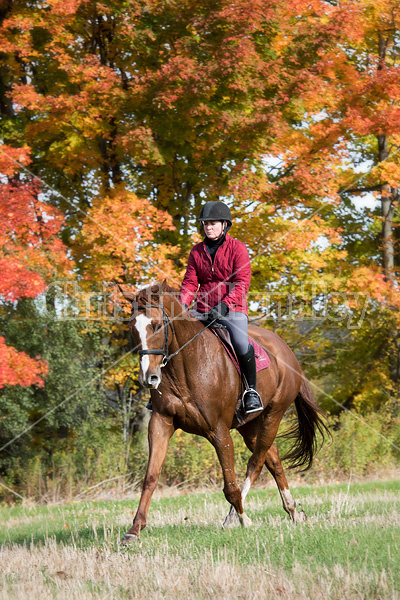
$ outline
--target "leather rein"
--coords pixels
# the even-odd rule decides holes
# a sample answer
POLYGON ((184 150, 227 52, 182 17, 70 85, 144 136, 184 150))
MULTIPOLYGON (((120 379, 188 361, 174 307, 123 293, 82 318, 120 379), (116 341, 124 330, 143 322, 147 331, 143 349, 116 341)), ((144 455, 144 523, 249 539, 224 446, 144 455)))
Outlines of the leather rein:
MULTIPOLYGON (((169 352, 169 342, 170 340, 169 327, 171 327, 173 337, 175 337, 175 331, 172 320, 167 313, 162 302, 157 306, 150 304, 149 307, 161 309, 163 314, 164 338, 164 344, 162 349, 152 349, 138 350, 139 357, 151 355, 162 355, 163 357, 160 367, 165 367, 171 359, 178 354, 205 330, 207 329, 219 319, 216 318, 211 321, 175 352, 171 354, 169 352)), ((134 301, 132 304, 132 309, 130 318, 128 322, 130 323, 136 316, 137 303, 134 301)))

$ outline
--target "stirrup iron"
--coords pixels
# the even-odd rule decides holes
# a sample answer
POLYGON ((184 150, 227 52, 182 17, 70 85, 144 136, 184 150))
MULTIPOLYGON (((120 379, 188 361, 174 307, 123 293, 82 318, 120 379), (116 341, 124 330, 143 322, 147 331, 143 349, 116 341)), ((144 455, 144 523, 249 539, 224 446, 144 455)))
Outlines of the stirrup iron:
POLYGON ((250 387, 244 390, 242 397, 242 407, 245 414, 250 414, 256 412, 261 411, 265 408, 264 407, 260 394, 253 388, 250 387), (256 394, 258 398, 259 404, 259 406, 251 409, 246 411, 245 398, 246 393, 250 392, 250 391, 256 394))

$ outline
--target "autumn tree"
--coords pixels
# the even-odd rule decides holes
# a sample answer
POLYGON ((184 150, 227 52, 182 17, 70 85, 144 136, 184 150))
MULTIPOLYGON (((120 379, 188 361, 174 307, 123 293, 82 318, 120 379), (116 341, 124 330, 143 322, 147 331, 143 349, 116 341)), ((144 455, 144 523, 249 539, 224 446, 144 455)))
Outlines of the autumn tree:
MULTIPOLYGON (((282 50, 286 33, 282 30, 280 5, 259 0, 214 3, 190 2, 159 3, 150 0, 144 3, 121 3, 117 11, 113 2, 98 4, 92 2, 54 3, 45 10, 39 5, 28 17, 23 2, 14 5, 3 24, 2 41, 14 74, 12 93, 19 119, 26 122, 26 137, 36 157, 35 168, 64 195, 64 199, 54 199, 66 213, 71 226, 75 226, 82 216, 79 211, 89 209, 94 195, 108 194, 111 187, 123 185, 171 214, 176 230, 158 235, 161 241, 187 244, 192 212, 197 212, 204 197, 211 199, 226 196, 243 177, 252 177, 255 169, 261 184, 264 177, 263 158, 267 151, 280 152, 279 140, 295 118, 311 69, 322 69, 325 57, 318 54, 323 36, 327 47, 337 44, 342 24, 322 29, 309 42, 309 55, 285 56, 282 50)), ((313 79, 314 89, 324 81, 322 75, 313 79)))
MULTIPOLYGON (((276 305, 285 309, 289 298, 293 327, 288 319, 276 320, 278 329, 286 335, 311 374, 343 404, 362 410, 376 409, 381 402, 399 399, 399 300, 397 274, 400 259, 397 242, 398 200, 399 73, 396 63, 398 52, 398 6, 391 2, 353 2, 328 6, 317 3, 284 7, 286 34, 281 36, 278 52, 284 60, 299 64, 304 56, 311 59, 307 80, 298 81, 304 91, 300 99, 289 102, 292 121, 287 123, 266 159, 269 181, 261 189, 266 204, 255 206, 255 215, 242 217, 256 226, 255 272, 259 292, 268 290, 263 281, 271 282, 276 305), (337 45, 328 47, 324 30, 337 31, 337 45), (312 50, 317 39, 321 44, 314 50, 325 59, 316 63, 312 50), (325 318, 323 312, 329 302, 332 320, 325 318), (348 327, 347 310, 353 323, 359 323, 359 327, 348 327), (375 200, 363 207, 363 199, 375 195, 375 200), (312 320, 312 303, 317 309, 312 320), (304 310, 309 323, 303 321, 304 310), (354 302, 357 294, 361 303, 354 302)), ((239 184, 248 187, 250 200, 257 183, 256 179, 239 184)), ((327 406, 340 410, 340 405, 326 399, 327 406)), ((252 227, 246 226, 246 239, 252 238, 252 227)), ((269 325, 275 321, 272 309, 269 325)))
MULTIPOLYGON (((278 304, 292 304, 292 320, 279 326, 316 378, 327 365, 341 364, 341 384, 349 376, 336 350, 344 345, 345 334, 326 320, 308 332, 304 314, 315 303, 320 315, 328 302, 337 318, 345 310, 362 315, 363 308, 348 300, 338 301, 339 294, 368 294, 371 300, 368 325, 360 335, 352 333, 353 356, 363 356, 363 349, 372 340, 378 313, 384 319, 388 354, 397 346, 397 206, 398 68, 398 7, 390 0, 335 3, 318 0, 281 3, 270 0, 198 2, 102 2, 52 2, 48 7, 19 0, 7 5, 0 33, 3 51, 3 112, 8 136, 32 147, 32 169, 62 194, 50 194, 53 203, 65 212, 67 221, 63 235, 79 265, 82 280, 94 283, 115 276, 124 279, 129 271, 133 279, 166 271, 173 279, 183 266, 195 227, 195 218, 204 199, 226 199, 236 214, 233 233, 248 243, 253 261, 253 291, 261 305, 264 291, 272 292, 278 304), (378 209, 356 209, 354 197, 376 192, 378 209), (138 244, 132 232, 138 227, 138 244)), ((396 394, 397 378, 395 364, 377 350, 368 360, 371 371, 380 363, 379 380, 396 394)), ((343 384, 343 400, 374 395, 376 387, 359 377, 351 391, 343 384)), ((362 373, 362 364, 350 366, 362 373)))
MULTIPOLYGON (((40 188, 34 181, 19 178, 14 161, 28 162, 27 150, 1 146, 0 172, 3 178, 0 184, 0 270, 2 274, 0 285, 0 297, 2 301, 2 312, 5 312, 7 304, 14 304, 23 298, 35 298, 43 292, 48 282, 58 274, 68 274, 70 266, 65 247, 59 238, 59 233, 64 219, 57 209, 45 203, 40 197, 40 188)), ((38 357, 32 358, 14 348, 6 345, 5 337, 0 336, 0 351, 1 355, 0 386, 9 385, 43 385, 43 377, 47 372, 46 363, 38 357)))

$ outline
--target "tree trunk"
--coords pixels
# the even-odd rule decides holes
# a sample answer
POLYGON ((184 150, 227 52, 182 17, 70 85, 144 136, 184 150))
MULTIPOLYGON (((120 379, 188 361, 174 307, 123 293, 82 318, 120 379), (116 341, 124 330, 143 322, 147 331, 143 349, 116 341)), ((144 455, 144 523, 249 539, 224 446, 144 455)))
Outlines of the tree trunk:
MULTIPOLYGON (((384 272, 387 279, 394 283, 396 279, 395 274, 393 223, 395 205, 399 198, 399 190, 383 184, 381 189, 382 195, 381 194, 382 236, 382 248, 384 272)), ((379 32, 378 45, 379 56, 378 71, 384 70, 386 66, 386 54, 390 38, 379 32)), ((387 134, 380 134, 377 136, 378 142, 378 163, 385 162, 389 157, 387 134)))
MULTIPOLYGON (((395 274, 393 226, 394 211, 396 202, 399 198, 399 189, 383 185, 381 189, 382 194, 381 199, 382 231, 382 249, 384 273, 387 279, 393 282, 395 281, 395 274)), ((386 161, 389 155, 387 144, 387 136, 383 134, 377 136, 378 140, 378 159, 379 163, 386 161)))

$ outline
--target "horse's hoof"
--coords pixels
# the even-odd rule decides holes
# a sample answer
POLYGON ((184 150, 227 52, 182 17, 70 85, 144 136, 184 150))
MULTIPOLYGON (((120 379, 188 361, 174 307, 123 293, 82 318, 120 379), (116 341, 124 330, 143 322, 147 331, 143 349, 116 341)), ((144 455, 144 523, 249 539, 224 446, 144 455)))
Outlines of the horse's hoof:
POLYGON ((299 523, 303 523, 307 521, 307 517, 306 513, 302 510, 298 511, 296 511, 294 515, 294 519, 293 520, 295 524, 299 523))
POLYGON ((237 512, 234 510, 232 513, 230 512, 225 519, 222 525, 222 528, 225 529, 233 527, 237 527, 240 525, 240 521, 237 512))
POLYGON ((244 513, 241 515, 239 515, 240 523, 242 527, 248 527, 252 526, 252 522, 250 518, 244 513))
POLYGON ((130 545, 134 543, 139 541, 139 537, 134 534, 125 533, 119 542, 120 546, 125 546, 130 545))

